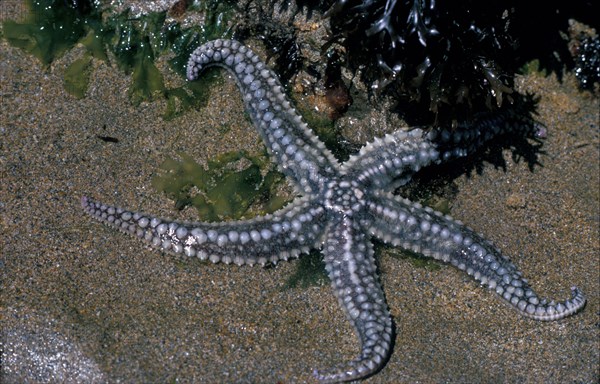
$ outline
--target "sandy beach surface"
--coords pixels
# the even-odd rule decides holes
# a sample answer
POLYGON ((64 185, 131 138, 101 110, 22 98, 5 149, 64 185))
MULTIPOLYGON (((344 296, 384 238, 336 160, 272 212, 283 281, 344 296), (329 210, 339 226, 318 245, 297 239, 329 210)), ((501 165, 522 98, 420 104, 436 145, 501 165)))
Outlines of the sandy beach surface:
MULTIPOLYGON (((79 200, 84 194, 111 204, 182 220, 197 220, 194 209, 176 211, 173 202, 150 186, 163 160, 181 150, 201 162, 233 149, 260 150, 262 142, 244 115, 240 94, 226 74, 210 92, 208 106, 167 122, 161 118, 166 104, 160 101, 133 106, 127 94, 129 78, 112 65, 95 60, 87 97, 78 100, 63 90, 63 70, 77 56, 77 48, 44 69, 35 58, 1 40, 0 45, 0 226, 2 383, 94 383, 313 383, 312 370, 350 359, 359 351, 355 336, 328 284, 306 288, 286 288, 286 281, 296 272, 295 260, 269 268, 220 265, 181 259, 148 249, 137 240, 103 226, 83 213, 79 200), (116 138, 118 142, 104 142, 99 136, 116 138)), ((600 247, 600 176, 598 99, 579 90, 570 74, 562 82, 532 74, 519 80, 521 89, 540 94, 539 119, 549 130, 536 166, 531 169, 525 161, 514 161, 510 148, 504 150, 505 168, 483 163, 482 170, 454 179, 457 192, 450 203, 452 216, 484 234, 511 257, 541 296, 562 299, 570 295, 570 286, 577 285, 588 297, 587 307, 577 315, 556 322, 539 322, 524 318, 462 272, 447 266, 431 270, 383 253, 378 256, 383 286, 396 328, 395 348, 385 368, 364 383, 597 383, 599 379, 600 247)))

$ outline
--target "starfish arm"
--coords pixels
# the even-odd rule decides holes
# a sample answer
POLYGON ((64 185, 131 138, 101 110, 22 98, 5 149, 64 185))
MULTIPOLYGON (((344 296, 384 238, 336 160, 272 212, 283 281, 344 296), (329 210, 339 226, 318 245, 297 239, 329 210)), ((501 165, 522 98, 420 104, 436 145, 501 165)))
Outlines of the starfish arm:
POLYGON ((521 103, 513 107, 493 112, 481 113, 477 115, 470 121, 463 122, 453 129, 432 130, 427 133, 426 139, 435 144, 442 155, 442 161, 450 160, 458 156, 470 155, 484 147, 488 142, 501 136, 512 136, 538 139, 545 138, 547 134, 546 128, 530 116, 529 106, 521 103), (459 149, 458 152, 452 149, 459 149))
POLYGON ((256 264, 275 263, 307 252, 319 242, 325 227, 324 210, 307 199, 299 199, 271 215, 267 215, 249 220, 235 221, 220 223, 191 223, 166 220, 141 213, 130 211, 96 202, 84 196, 81 201, 83 209, 94 218, 123 232, 136 236, 153 247, 175 254, 181 254, 191 257, 195 256, 203 260, 209 260, 215 263, 256 264))
POLYGON ((516 266, 489 241, 461 223, 431 209, 390 194, 378 193, 371 196, 366 204, 369 214, 362 224, 371 234, 387 243, 407 249, 448 263, 466 272, 495 292, 525 316, 538 320, 556 320, 572 315, 584 307, 586 300, 581 291, 575 287, 572 288, 572 297, 562 302, 556 302, 542 299, 533 291, 516 266))
POLYGON ((230 40, 216 40, 205 44, 196 49, 190 57, 187 69, 187 80, 195 80, 204 68, 211 66, 221 66, 232 73, 243 96, 247 111, 274 159, 281 171, 292 179, 296 188, 304 194, 316 192, 322 179, 333 175, 338 163, 331 153, 310 129, 290 103, 275 73, 265 65, 254 52, 236 41, 230 40))
POLYGON ((445 162, 472 154, 481 148, 492 138, 502 135, 513 134, 524 137, 534 137, 539 138, 545 136, 545 128, 526 115, 520 114, 518 108, 515 112, 511 109, 499 112, 484 114, 468 124, 460 124, 452 134, 446 130, 426 132, 419 128, 408 131, 400 130, 385 136, 365 145, 359 152, 342 165, 342 173, 348 175, 359 182, 379 188, 390 190, 408 182, 414 173, 429 165, 445 162))
MULTIPOLYGON (((354 180, 370 188, 381 188, 392 189, 409 181, 414 173, 431 164, 440 162, 440 154, 434 143, 427 139, 425 132, 419 128, 408 131, 401 130, 376 139, 362 147, 358 154, 352 156, 341 167, 341 173, 354 180)), ((463 153, 457 148, 451 157, 458 157, 463 153)))
POLYGON ((352 324, 360 340, 361 350, 359 358, 330 369, 315 371, 315 377, 324 382, 338 382, 355 380, 363 378, 377 371, 384 363, 390 352, 392 333, 392 323, 381 286, 377 278, 373 247, 370 240, 354 222, 350 217, 341 215, 340 219, 333 219, 327 233, 323 251, 327 271, 331 280, 334 291, 349 320, 352 324))

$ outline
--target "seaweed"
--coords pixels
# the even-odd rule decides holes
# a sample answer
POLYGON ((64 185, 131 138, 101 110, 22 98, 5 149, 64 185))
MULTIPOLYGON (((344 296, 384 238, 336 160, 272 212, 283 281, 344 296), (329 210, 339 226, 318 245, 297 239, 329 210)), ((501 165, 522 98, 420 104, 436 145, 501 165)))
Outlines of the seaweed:
POLYGON ((297 30, 293 25, 282 23, 281 20, 274 20, 267 11, 272 12, 270 5, 266 10, 258 4, 254 4, 256 8, 244 10, 244 16, 241 23, 236 26, 235 34, 237 38, 244 39, 250 37, 255 37, 261 40, 264 44, 267 50, 269 57, 273 57, 273 68, 277 72, 281 82, 286 85, 293 76, 297 74, 302 67, 304 59, 297 41, 297 30))
POLYGON ((587 37, 582 40, 576 56, 575 74, 579 81, 582 89, 592 90, 597 89, 600 85, 600 38, 596 36, 597 37, 587 37))
POLYGON ((206 100, 205 89, 193 83, 167 90, 162 74, 156 66, 156 60, 162 55, 171 55, 169 65, 178 74, 184 76, 186 63, 191 51, 204 42, 215 38, 231 36, 231 2, 206 1, 190 7, 197 12, 203 12, 206 24, 183 29, 177 21, 166 22, 167 11, 151 13, 132 18, 128 10, 114 15, 110 8, 101 8, 98 2, 88 1, 69 2, 62 0, 27 0, 28 14, 22 24, 8 19, 3 24, 3 37, 12 45, 22 49, 38 58, 45 67, 79 43, 85 47, 85 53, 68 65, 65 71, 65 89, 77 98, 84 97, 89 83, 89 74, 91 67, 91 58, 106 61, 113 57, 118 67, 132 77, 129 92, 130 100, 135 104, 160 98, 167 98, 167 108, 163 117, 170 120, 193 107, 200 107, 206 100))
POLYGON ((86 18, 97 18, 98 14, 92 11, 82 16, 77 9, 62 1, 52 0, 27 0, 27 5, 30 11, 22 24, 9 20, 3 21, 3 37, 12 45, 22 49, 38 58, 43 65, 47 66, 55 59, 74 46, 86 33, 86 18))
POLYGON ((302 256, 299 260, 295 271, 287 280, 284 286, 284 289, 301 288, 306 288, 306 287, 323 285, 329 281, 325 268, 325 264, 323 260, 322 255, 318 252, 313 251, 306 255, 302 256))
POLYGON ((514 75, 525 63, 537 59, 541 69, 561 75, 564 70, 573 68, 573 61, 568 52, 564 37, 570 17, 592 20, 597 8, 589 2, 557 4, 538 1, 532 2, 500 1, 484 2, 469 1, 457 3, 422 0, 403 1, 393 0, 336 0, 324 16, 330 20, 332 36, 322 49, 327 51, 338 45, 343 46, 350 69, 357 72, 374 93, 386 92, 395 96, 407 122, 412 125, 449 126, 468 119, 477 113, 500 110, 506 102, 512 103, 516 93, 513 89, 514 75), (537 20, 533 28, 531 20, 537 20))
POLYGON ((348 60, 355 70, 360 66, 366 66, 362 74, 364 80, 376 91, 388 90, 404 101, 419 106, 417 114, 423 116, 423 110, 427 111, 429 122, 445 123, 449 121, 467 117, 471 110, 492 110, 501 106, 505 95, 512 93, 512 79, 502 56, 512 49, 510 35, 501 32, 509 27, 510 15, 503 17, 505 10, 503 4, 497 2, 478 5, 473 2, 459 6, 424 0, 416 0, 408 2, 392 0, 382 1, 366 0, 362 1, 337 1, 327 13, 332 26, 333 36, 324 48, 328 49, 333 43, 342 43, 347 49, 348 60))
POLYGON ((569 20, 569 27, 568 31, 569 37, 569 44, 568 42, 569 51, 574 61, 574 67, 573 71, 579 82, 580 89, 587 90, 600 94, 600 38, 596 29, 590 26, 575 20, 569 20))
POLYGON ((160 167, 162 172, 153 178, 152 184, 158 191, 166 193, 175 203, 176 208, 180 210, 192 205, 196 209, 203 221, 215 221, 227 219, 239 219, 248 213, 253 204, 263 203, 263 212, 271 212, 284 206, 286 201, 275 194, 275 188, 283 179, 283 175, 273 169, 266 155, 251 155, 243 151, 235 151, 225 153, 209 161, 206 169, 184 153, 179 154, 181 161, 169 158, 160 167), (263 169, 267 170, 263 176, 263 169))
POLYGON ((63 81, 65 90, 75 97, 78 98, 83 98, 88 87, 91 61, 91 58, 88 54, 83 57, 76 60, 68 66, 65 72, 63 81))

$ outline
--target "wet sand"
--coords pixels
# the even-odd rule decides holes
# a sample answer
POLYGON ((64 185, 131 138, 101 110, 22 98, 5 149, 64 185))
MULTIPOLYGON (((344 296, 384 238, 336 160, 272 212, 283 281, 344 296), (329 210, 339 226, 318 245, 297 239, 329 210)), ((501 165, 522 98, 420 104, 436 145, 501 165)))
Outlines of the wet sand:
MULTIPOLYGON (((78 101, 63 90, 63 71, 79 52, 72 51, 45 69, 32 57, 0 40, 0 70, 2 107, 0 111, 0 166, 1 260, 2 382, 82 382, 313 383, 312 370, 352 358, 358 351, 358 343, 329 286, 285 289, 286 280, 297 270, 293 261, 269 269, 208 264, 194 260, 184 260, 145 248, 139 241, 112 230, 84 215, 80 207, 81 195, 162 216, 190 220, 197 219, 193 208, 177 213, 171 201, 153 189, 150 181, 164 159, 182 150, 200 162, 232 149, 261 149, 260 139, 244 115, 242 102, 232 80, 212 89, 208 106, 168 122, 163 120, 164 102, 144 103, 134 108, 127 95, 129 79, 115 67, 95 61, 87 97, 78 101), (103 142, 98 136, 113 136, 118 142, 103 142)), ((504 151, 505 169, 485 163, 482 172, 462 176, 454 181, 459 191, 451 202, 451 214, 495 242, 519 266, 539 294, 562 300, 570 295, 570 286, 577 285, 587 296, 588 304, 580 314, 560 321, 544 323, 524 318, 464 274, 447 266, 432 271, 383 253, 379 257, 381 277, 396 328, 395 348, 385 368, 365 383, 598 383, 599 357, 600 180, 598 100, 577 90, 569 75, 562 84, 551 78, 527 77, 522 86, 541 94, 540 119, 549 128, 538 165, 531 171, 525 161, 514 162, 508 149, 504 151)))

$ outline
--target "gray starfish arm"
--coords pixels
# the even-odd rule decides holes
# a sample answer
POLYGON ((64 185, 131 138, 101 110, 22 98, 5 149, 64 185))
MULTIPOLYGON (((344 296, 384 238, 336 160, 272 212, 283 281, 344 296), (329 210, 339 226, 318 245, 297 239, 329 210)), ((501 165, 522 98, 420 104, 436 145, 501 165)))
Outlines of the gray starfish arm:
POLYGON ((572 288, 572 297, 562 302, 555 302, 542 299, 533 291, 516 266, 491 243, 461 223, 432 209, 399 197, 384 193, 375 193, 366 204, 370 217, 363 220, 363 226, 374 236, 389 244, 402 247, 448 263, 466 272, 495 292, 525 316, 538 320, 556 320, 572 315, 584 307, 586 300, 581 291, 575 287, 572 288))
MULTIPOLYGON (((341 172, 349 178, 370 188, 379 188, 392 189, 409 181, 414 173, 424 167, 433 163, 439 163, 441 156, 435 144, 427 139, 426 133, 420 129, 414 129, 409 131, 396 131, 363 146, 357 154, 350 157, 341 167, 341 172)), ((445 157, 458 157, 464 152, 459 149, 454 149, 451 155, 445 157)))
POLYGON ((243 96, 247 111, 279 168, 286 175, 292 179, 296 188, 304 194, 317 192, 322 179, 334 175, 338 162, 320 140, 312 132, 302 118, 291 105, 275 73, 267 67, 254 52, 236 41, 230 40, 216 40, 205 44, 196 49, 190 57, 187 69, 187 80, 195 80, 202 70, 210 66, 220 66, 229 70, 235 77, 238 86, 243 96))
POLYGON ((460 125, 451 133, 447 130, 425 132, 421 129, 413 129, 409 131, 401 130, 376 139, 362 147, 360 151, 341 166, 342 173, 349 175, 352 179, 369 186, 390 190, 408 182, 414 173, 427 166, 448 161, 471 154, 482 148, 487 141, 500 135, 511 134, 516 134, 520 137, 545 137, 545 128, 527 116, 519 114, 519 110, 506 110, 504 111, 485 114, 475 119, 468 125, 460 125))
POLYGON ((377 277, 373 247, 370 240, 356 224, 352 219, 344 215, 338 215, 337 219, 332 220, 327 233, 323 249, 326 268, 332 282, 332 286, 340 304, 345 311, 357 334, 361 345, 359 358, 330 369, 315 371, 315 377, 324 382, 338 382, 356 380, 367 376, 377 371, 383 364, 391 349, 392 327, 392 322, 379 281, 377 277))
POLYGON ((305 198, 299 199, 271 215, 267 215, 249 220, 214 223, 191 223, 165 220, 141 213, 129 211, 91 200, 84 196, 81 201, 84 210, 96 219, 123 232, 136 236, 153 247, 175 254, 181 254, 215 262, 242 264, 264 264, 268 262, 275 263, 307 252, 319 242, 325 227, 324 209, 305 198))

